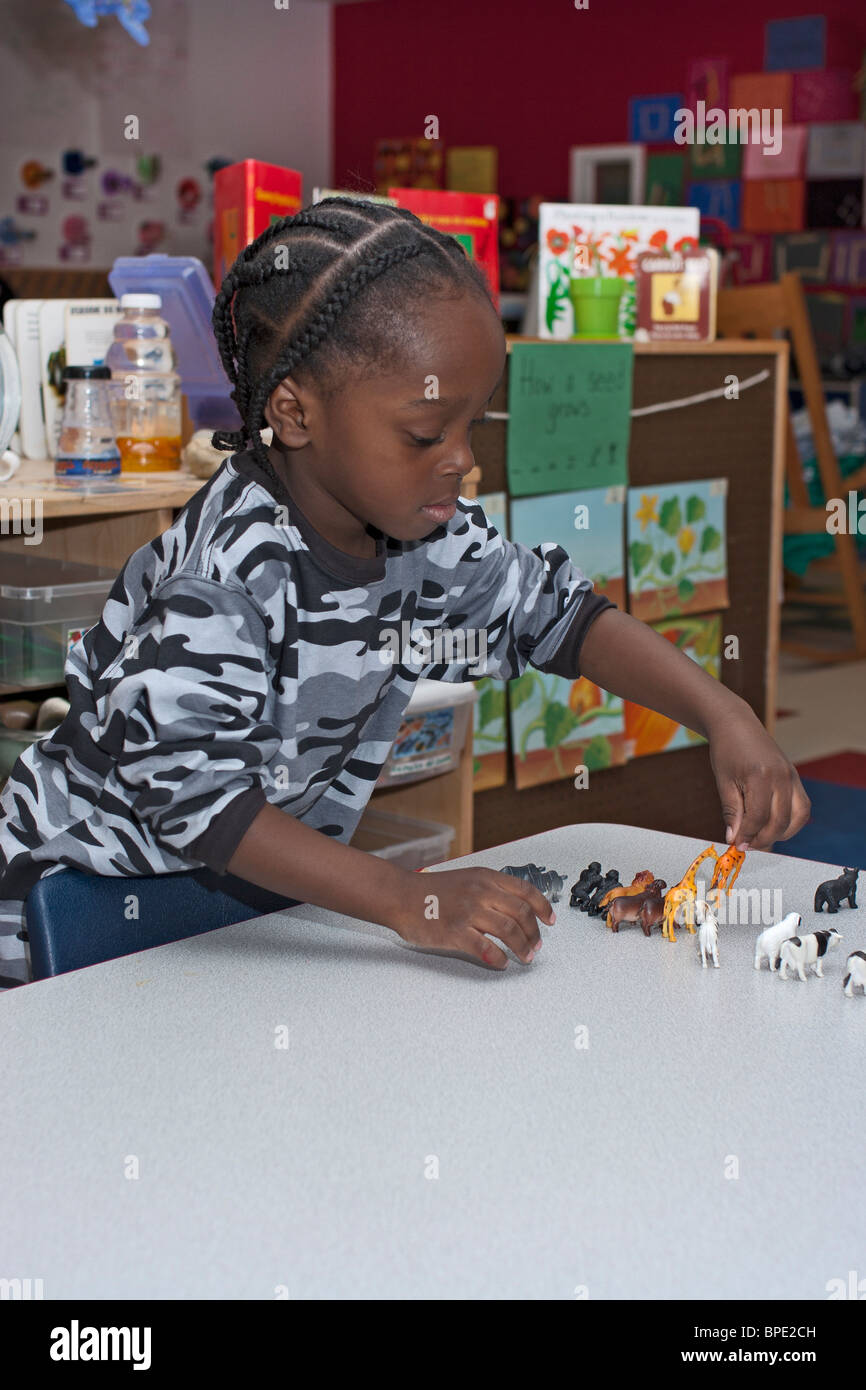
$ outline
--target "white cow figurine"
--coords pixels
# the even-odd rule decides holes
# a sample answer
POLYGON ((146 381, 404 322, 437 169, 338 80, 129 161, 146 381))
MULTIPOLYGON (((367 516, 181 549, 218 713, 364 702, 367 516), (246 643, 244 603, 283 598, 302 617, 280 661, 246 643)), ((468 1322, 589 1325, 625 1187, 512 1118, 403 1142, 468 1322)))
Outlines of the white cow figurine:
POLYGON ((866 951, 858 950, 850 954, 846 963, 846 974, 843 980, 844 991, 847 996, 852 997, 857 986, 861 987, 866 995, 866 951))
POLYGON ((796 971, 802 981, 806 981, 806 970, 810 965, 817 977, 823 977, 822 965, 824 956, 830 948, 834 947, 842 940, 841 935, 836 929, 820 930, 802 937, 793 936, 782 943, 780 951, 780 978, 787 979, 787 971, 789 967, 796 971))
POLYGON ((760 969, 763 958, 767 958, 771 972, 777 968, 780 948, 783 941, 795 935, 801 924, 801 915, 792 911, 778 923, 767 928, 757 937, 754 965, 754 969, 760 969))
POLYGON ((702 967, 707 968, 708 956, 712 956, 714 967, 719 968, 718 949, 718 922, 711 910, 708 902, 699 899, 694 904, 695 919, 699 927, 698 943, 701 955, 702 967))

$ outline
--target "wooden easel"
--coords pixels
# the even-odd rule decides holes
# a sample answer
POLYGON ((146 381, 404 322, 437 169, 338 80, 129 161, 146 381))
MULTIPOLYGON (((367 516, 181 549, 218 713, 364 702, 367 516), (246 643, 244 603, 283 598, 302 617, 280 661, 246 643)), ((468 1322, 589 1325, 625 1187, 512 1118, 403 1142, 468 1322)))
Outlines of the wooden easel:
MULTIPOLYGON (((789 333, 811 423, 819 473, 825 499, 846 498, 849 491, 866 487, 866 466, 842 479, 830 434, 818 360, 804 293, 798 272, 785 273, 777 283, 721 290, 718 297, 717 332, 721 338, 776 337, 789 333)), ((840 652, 829 652, 811 644, 781 641, 782 649, 824 663, 866 658, 866 599, 855 534, 834 535, 835 553, 812 564, 838 573, 842 589, 785 588, 786 603, 847 608, 854 645, 840 652)), ((785 463, 790 502, 783 515, 785 534, 827 533, 827 510, 810 503, 798 453, 789 408, 787 417, 785 463)))

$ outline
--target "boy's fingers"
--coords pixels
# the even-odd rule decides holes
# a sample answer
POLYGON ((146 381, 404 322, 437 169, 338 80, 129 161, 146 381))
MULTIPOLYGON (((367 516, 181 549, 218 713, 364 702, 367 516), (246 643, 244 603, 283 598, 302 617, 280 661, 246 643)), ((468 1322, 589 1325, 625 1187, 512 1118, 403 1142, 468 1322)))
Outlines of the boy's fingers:
POLYGON ((791 799, 790 790, 786 788, 781 789, 777 788, 773 792, 771 796, 769 812, 766 823, 761 832, 752 839, 750 847, 757 850, 770 849, 775 842, 783 837, 783 833, 790 821, 790 803, 791 799))
POLYGON ((466 934, 467 938, 466 948, 467 952, 486 964, 500 970, 507 968, 508 959, 504 951, 486 936, 481 930, 474 928, 469 928, 466 934))
POLYGON ((760 836, 769 819, 772 801, 772 794, 769 783, 760 771, 756 770, 747 777, 742 797, 744 812, 739 826, 731 843, 739 846, 744 845, 751 846, 754 839, 760 836))
POLYGON ((744 813, 744 805, 742 793, 737 783, 728 778, 720 788, 722 811, 727 828, 726 835, 726 843, 737 845, 742 838, 740 829, 744 813))
POLYGON ((540 918, 549 924, 555 922, 555 914, 551 905, 543 894, 529 882, 511 875, 506 875, 498 871, 493 871, 497 873, 497 888, 521 899, 528 905, 532 912, 534 918, 540 918))
POLYGON ((483 932, 492 932, 509 946, 518 957, 528 963, 531 955, 542 944, 536 917, 529 904, 514 895, 503 895, 491 904, 484 917, 478 924, 483 932))

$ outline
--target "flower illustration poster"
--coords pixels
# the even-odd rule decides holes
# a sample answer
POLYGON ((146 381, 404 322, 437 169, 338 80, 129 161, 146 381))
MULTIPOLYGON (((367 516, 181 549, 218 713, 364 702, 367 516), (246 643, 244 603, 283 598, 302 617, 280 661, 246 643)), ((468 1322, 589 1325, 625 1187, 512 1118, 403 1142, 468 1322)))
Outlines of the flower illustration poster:
POLYGON ((718 478, 628 490, 627 513, 627 541, 629 613, 650 623, 666 618, 728 608, 726 513, 727 478, 718 478))
MULTIPOLYGON (((575 680, 539 671, 527 664, 524 674, 507 684, 515 783, 518 789, 573 776, 576 764, 593 771, 624 764, 626 757, 623 700, 608 693, 583 676, 575 680)), ((609 487, 511 500, 511 539, 533 548, 549 542, 564 549, 574 564, 593 581, 596 590, 625 608, 625 569, 623 542, 624 487, 609 487)))
MULTIPOLYGON (((542 203, 539 210, 538 302, 538 337, 566 340, 582 332, 572 281, 588 278, 610 278, 622 282, 611 333, 626 339, 633 337, 635 326, 635 269, 638 256, 644 251, 671 252, 697 248, 699 240, 700 214, 698 208, 592 204, 542 203)), ((606 337, 596 323, 587 328, 585 336, 606 337)))

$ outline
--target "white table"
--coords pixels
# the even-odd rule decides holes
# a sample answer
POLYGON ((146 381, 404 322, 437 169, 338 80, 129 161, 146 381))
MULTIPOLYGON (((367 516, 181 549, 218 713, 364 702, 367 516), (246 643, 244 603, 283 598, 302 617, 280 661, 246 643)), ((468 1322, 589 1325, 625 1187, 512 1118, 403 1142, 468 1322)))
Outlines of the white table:
MULTIPOLYGON (((726 926, 720 932, 720 969, 701 970, 695 939, 682 930, 675 945, 626 926, 617 934, 568 906, 568 887, 535 964, 495 972, 463 960, 409 949, 389 930, 306 906, 9 992, 0 1002, 5 1087, 0 1275, 42 1279, 45 1298, 273 1298, 279 1285, 293 1298, 394 1298, 573 1299, 582 1287, 590 1298, 825 1298, 828 1280, 866 1274, 866 1206, 864 1202, 866 998, 845 998, 840 982, 847 953, 866 946, 866 907, 837 914, 844 941, 819 978, 782 980, 752 966, 756 925, 726 926), (274 1046, 280 1028, 288 1028, 288 1048, 274 1046)), ((591 858, 618 867, 624 881, 647 866, 670 884, 680 878, 702 842, 617 825, 575 825, 451 862, 499 867, 533 860, 567 873, 569 886, 591 858)), ((749 854, 737 887, 783 889, 784 911, 801 910, 804 932, 817 925, 811 907, 815 886, 839 868, 759 853, 749 854)))

